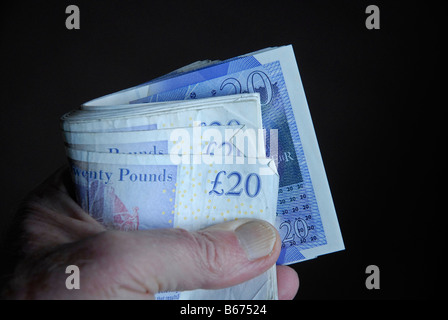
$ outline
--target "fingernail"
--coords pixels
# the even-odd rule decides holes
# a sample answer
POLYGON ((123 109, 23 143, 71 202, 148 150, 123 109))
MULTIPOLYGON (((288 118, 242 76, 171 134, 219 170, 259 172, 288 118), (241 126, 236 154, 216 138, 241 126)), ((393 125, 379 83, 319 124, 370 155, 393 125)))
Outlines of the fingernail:
POLYGON ((241 246, 244 250, 249 260, 255 260, 268 255, 272 252, 276 241, 276 232, 272 225, 264 221, 260 220, 252 220, 241 225, 237 227, 234 231, 238 239, 241 246))

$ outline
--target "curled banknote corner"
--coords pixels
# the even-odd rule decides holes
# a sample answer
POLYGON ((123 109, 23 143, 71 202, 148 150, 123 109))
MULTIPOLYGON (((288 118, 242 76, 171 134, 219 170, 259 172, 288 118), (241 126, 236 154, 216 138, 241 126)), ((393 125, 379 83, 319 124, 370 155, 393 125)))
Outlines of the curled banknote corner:
MULTIPOLYGON (((282 241, 282 249, 277 264, 291 264, 344 249, 342 237, 295 57, 291 45, 265 49, 223 61, 199 61, 141 85, 102 97, 83 104, 80 108, 62 116, 61 125, 80 204, 90 214, 104 224, 123 230, 179 227, 194 230, 219 222, 242 217, 250 217, 267 220, 277 227, 282 241)), ((249 282, 234 287, 216 291, 202 290, 178 293, 168 292, 158 294, 158 299, 275 299, 277 295, 275 267, 249 282)))

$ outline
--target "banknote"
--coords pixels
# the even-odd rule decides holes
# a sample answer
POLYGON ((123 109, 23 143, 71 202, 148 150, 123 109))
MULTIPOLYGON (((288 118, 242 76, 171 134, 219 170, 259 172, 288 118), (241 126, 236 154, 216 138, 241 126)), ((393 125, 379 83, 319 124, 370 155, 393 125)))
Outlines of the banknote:
POLYGON ((191 155, 193 155, 193 163, 209 163, 223 160, 227 163, 244 163, 245 160, 236 157, 246 157, 251 161, 265 157, 265 132, 260 129, 248 129, 244 124, 234 126, 197 126, 181 128, 172 128, 156 130, 137 131, 105 132, 64 132, 64 143, 70 148, 79 150, 112 153, 151 154, 155 155, 162 154, 169 154, 173 163, 181 162, 188 163, 191 155))
MULTIPOLYGON (((282 251, 277 264, 289 264, 313 258, 320 255, 345 249, 331 194, 312 121, 292 46, 278 47, 265 49, 220 62, 199 62, 133 88, 128 89, 97 99, 85 104, 82 109, 86 112, 103 108, 111 112, 135 105, 140 106, 152 103, 157 110, 164 102, 185 100, 198 101, 212 97, 259 93, 263 128, 268 131, 274 129, 278 130, 278 144, 275 152, 271 152, 270 134, 266 136, 266 152, 274 158, 280 177, 275 224, 282 238, 282 251)), ((227 118, 215 123, 226 124, 227 118)), ((241 125, 245 120, 237 121, 241 125)))
MULTIPOLYGON (((86 151, 66 148, 70 164, 72 177, 76 187, 77 199, 82 208, 97 220, 106 226, 116 229, 131 231, 158 228, 183 228, 187 230, 197 230, 216 223, 247 218, 263 219, 273 224, 275 220, 279 178, 273 161, 238 164, 212 163, 190 164, 173 164, 169 155, 153 154, 129 154, 86 151), (272 174, 259 175, 260 167, 270 170, 272 174)), ((277 290, 275 265, 266 272, 255 278, 237 286, 220 290, 199 290, 179 292, 166 292, 158 294, 157 299, 277 299, 277 290)))
MULTIPOLYGON (((100 132, 123 131, 140 131, 193 126, 195 122, 201 126, 237 125, 245 124, 247 128, 262 128, 262 118, 259 94, 238 94, 229 96, 205 99, 183 102, 147 103, 136 105, 115 105, 110 109, 106 110, 90 109, 92 106, 71 111, 61 117, 61 127, 63 131, 76 132, 100 132)), ((108 106, 98 105, 99 108, 108 106)))

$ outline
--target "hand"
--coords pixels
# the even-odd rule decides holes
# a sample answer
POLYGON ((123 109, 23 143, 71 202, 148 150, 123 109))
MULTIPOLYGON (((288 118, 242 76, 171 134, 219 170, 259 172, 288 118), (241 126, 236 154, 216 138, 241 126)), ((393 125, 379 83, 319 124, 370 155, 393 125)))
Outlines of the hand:
MULTIPOLYGON (((161 229, 129 232, 108 230, 86 213, 73 199, 70 175, 68 169, 60 169, 50 177, 25 200, 20 210, 22 234, 20 247, 24 257, 17 267, 4 293, 7 299, 153 299, 156 292, 163 291, 177 291, 199 289, 218 289, 238 284, 261 274, 274 264, 280 252, 280 242, 278 234, 273 226, 261 220, 246 219, 220 224, 195 232, 188 232, 182 229, 161 229), (68 290, 65 285, 66 277, 65 268, 71 264, 80 268, 81 290, 68 290)), ((293 299, 298 289, 299 283, 297 273, 289 267, 277 266, 279 299, 293 299)))

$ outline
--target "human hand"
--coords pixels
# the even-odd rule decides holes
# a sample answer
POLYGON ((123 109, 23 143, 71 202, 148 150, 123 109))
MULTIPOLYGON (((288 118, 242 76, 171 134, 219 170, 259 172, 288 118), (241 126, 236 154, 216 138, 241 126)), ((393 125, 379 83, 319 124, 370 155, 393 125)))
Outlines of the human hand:
MULTIPOLYGON (((27 197, 20 210, 22 235, 20 245, 24 257, 17 267, 4 292, 5 298, 16 299, 153 299, 156 292, 163 291, 178 291, 198 289, 217 289, 235 285, 248 280, 262 273, 274 265, 280 252, 280 238, 274 227, 265 221, 246 219, 219 224, 194 232, 178 229, 164 229, 129 231, 108 230, 85 212, 73 199, 70 175, 68 169, 60 169, 27 197), (65 285, 66 276, 65 270, 68 265, 77 265, 80 270, 82 282, 80 290, 68 290, 65 285)), ((293 269, 285 266, 277 266, 278 293, 280 299, 293 299, 298 289, 299 283, 297 274, 293 269)))

